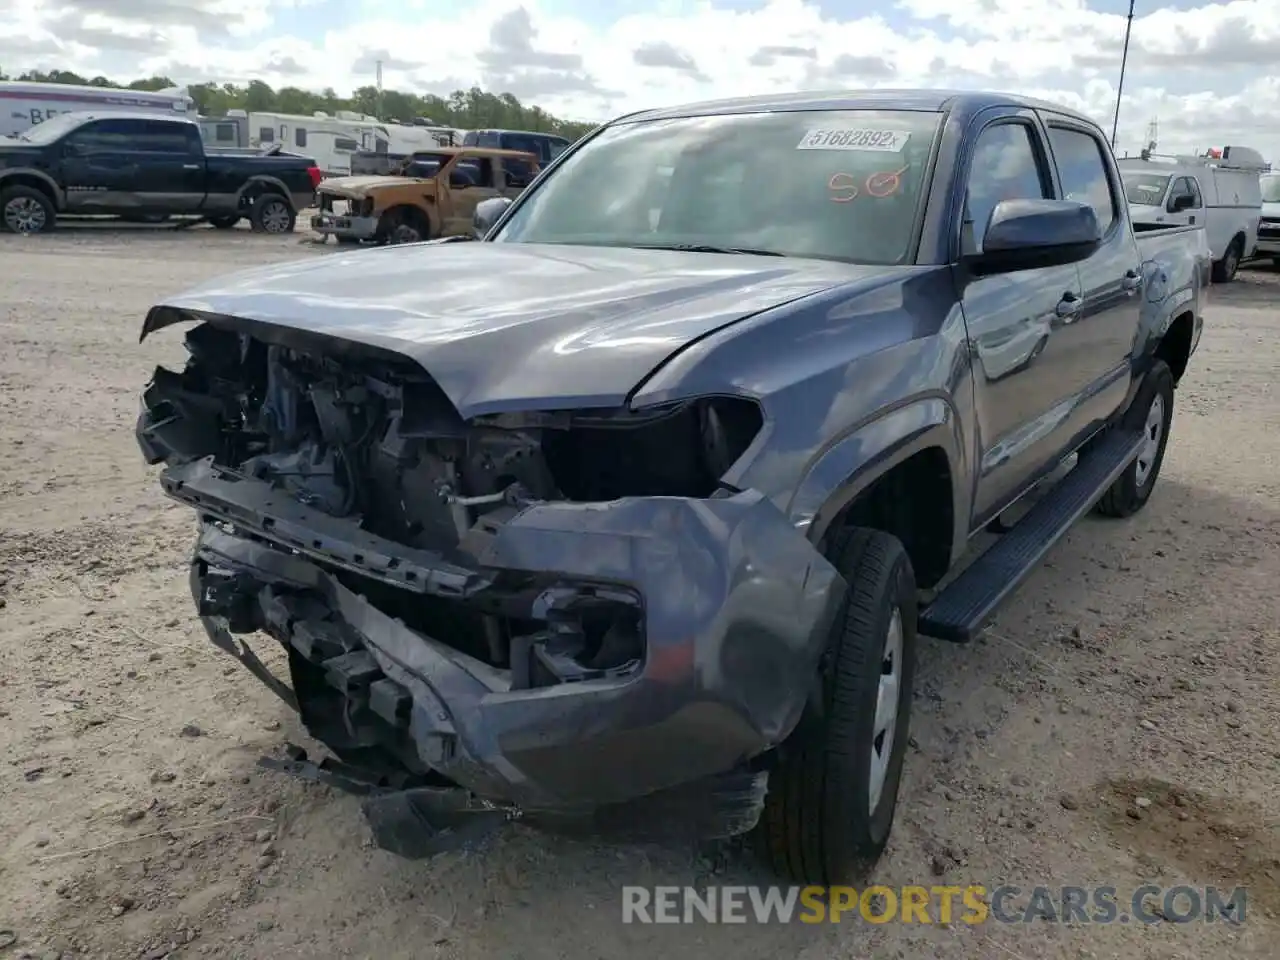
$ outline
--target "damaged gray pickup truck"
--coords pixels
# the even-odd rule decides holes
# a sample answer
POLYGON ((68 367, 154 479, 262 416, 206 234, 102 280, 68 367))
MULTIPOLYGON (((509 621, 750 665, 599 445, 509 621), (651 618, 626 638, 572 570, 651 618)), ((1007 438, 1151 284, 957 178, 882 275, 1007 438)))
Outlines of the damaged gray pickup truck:
POLYGON ((968 641, 1065 531, 1090 510, 1121 518, 1145 505, 1161 468, 1177 385, 1199 340, 1210 256, 1200 228, 1133 233, 1112 151, 1095 123, 1060 107, 998 94, 877 92, 735 100, 625 116, 576 143, 513 202, 493 201, 480 212, 483 239, 346 252, 221 278, 152 308, 142 334, 189 322, 184 370, 157 369, 146 391, 136 437, 167 494, 200 516, 190 587, 209 634, 298 710, 305 728, 335 756, 316 763, 299 753, 277 765, 367 794, 365 811, 381 846, 415 857, 479 836, 510 819, 604 830, 668 826, 705 839, 754 832, 775 868, 803 882, 838 883, 876 859, 890 834, 905 751, 917 634, 968 641), (260 631, 284 646, 290 679, 276 679, 247 644, 260 631), (993 545, 957 574, 972 537, 998 531, 993 545))

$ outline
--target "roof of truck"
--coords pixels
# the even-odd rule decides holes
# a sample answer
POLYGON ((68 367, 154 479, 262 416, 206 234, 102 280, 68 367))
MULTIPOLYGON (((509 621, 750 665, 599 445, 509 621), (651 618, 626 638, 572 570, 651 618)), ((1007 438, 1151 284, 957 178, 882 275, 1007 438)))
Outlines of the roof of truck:
POLYGON ((924 111, 960 111, 972 114, 992 106, 1014 106, 1039 110, 1049 110, 1091 123, 1096 123, 1084 114, 1062 105, 1029 97, 998 92, 933 89, 867 89, 842 91, 784 93, 708 101, 633 113, 620 120, 651 120, 714 114, 864 109, 924 111))

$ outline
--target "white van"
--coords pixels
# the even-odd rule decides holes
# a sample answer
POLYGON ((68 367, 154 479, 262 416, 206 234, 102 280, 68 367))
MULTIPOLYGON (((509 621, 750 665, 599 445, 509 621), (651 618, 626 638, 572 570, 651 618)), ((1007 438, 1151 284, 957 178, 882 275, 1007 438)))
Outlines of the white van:
POLYGON ((1280 267, 1280 173, 1268 173, 1260 177, 1261 191, 1263 204, 1259 226, 1256 256, 1269 257, 1280 267))
POLYGON ((1221 156, 1161 156, 1152 154, 1118 160, 1134 227, 1204 224, 1213 259, 1213 280, 1220 283, 1232 280, 1241 261, 1254 257, 1262 208, 1261 175, 1271 170, 1256 150, 1232 145, 1221 150, 1221 156))
POLYGON ((0 136, 14 137, 49 118, 65 112, 155 112, 171 116, 190 116, 195 114, 195 105, 185 88, 177 87, 155 92, 65 84, 18 81, 0 81, 0 136))

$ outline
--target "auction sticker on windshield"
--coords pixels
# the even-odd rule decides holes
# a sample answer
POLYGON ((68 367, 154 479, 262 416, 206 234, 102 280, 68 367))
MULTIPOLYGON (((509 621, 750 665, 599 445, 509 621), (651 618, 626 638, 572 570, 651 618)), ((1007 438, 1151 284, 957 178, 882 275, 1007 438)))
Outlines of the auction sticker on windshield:
POLYGON ((798 150, 831 150, 885 152, 902 152, 910 136, 909 131, 843 126, 810 129, 797 146, 798 150))

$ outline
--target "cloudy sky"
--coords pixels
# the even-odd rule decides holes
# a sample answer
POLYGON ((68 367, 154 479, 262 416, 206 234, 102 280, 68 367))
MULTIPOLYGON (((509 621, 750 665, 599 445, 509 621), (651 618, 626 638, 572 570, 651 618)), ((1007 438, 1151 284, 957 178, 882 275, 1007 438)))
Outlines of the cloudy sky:
MULTIPOLYGON (((626 110, 714 97, 780 90, 902 86, 989 88, 1031 93, 1084 109, 1110 128, 1128 0, 886 0, 880 5, 849 0, 290 0, 0 0, 0 65, 6 72, 61 67, 119 78, 165 73, 180 81, 264 79, 270 84, 347 90, 373 81, 375 61, 382 59, 386 87, 441 93, 476 84, 540 104, 557 115, 586 120, 604 119, 626 110)), ((1233 143, 1252 145, 1280 163, 1280 0, 1138 0, 1118 147, 1136 150, 1157 117, 1161 150, 1186 150, 1233 143)))

